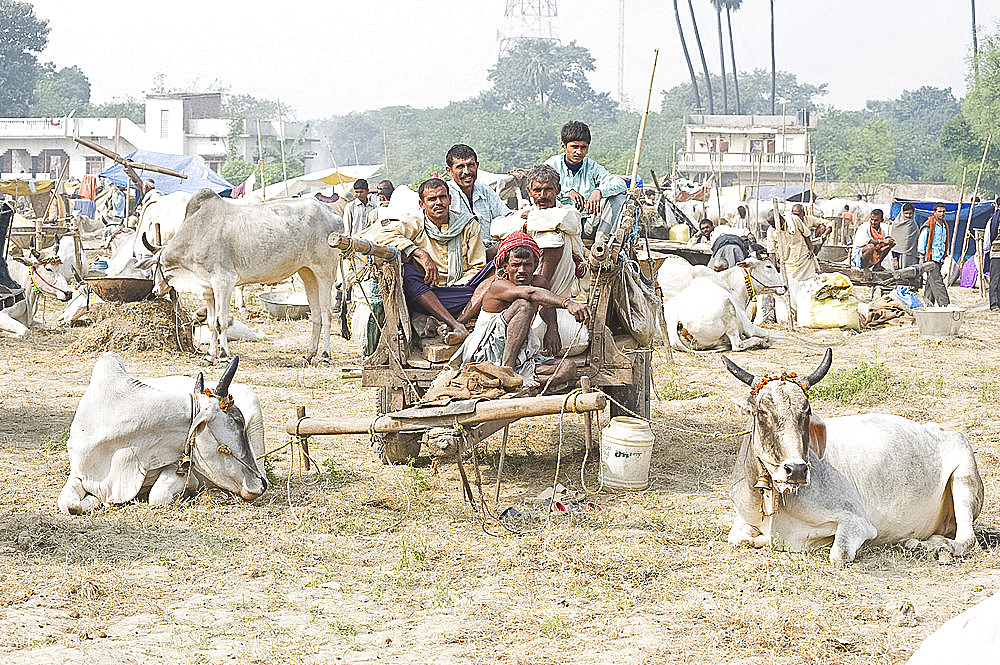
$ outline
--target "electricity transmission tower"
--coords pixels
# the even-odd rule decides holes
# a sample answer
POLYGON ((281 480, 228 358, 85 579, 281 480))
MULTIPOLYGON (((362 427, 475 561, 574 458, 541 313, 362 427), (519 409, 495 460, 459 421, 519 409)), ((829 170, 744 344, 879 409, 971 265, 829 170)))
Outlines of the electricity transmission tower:
POLYGON ((499 37, 499 56, 503 57, 509 53, 519 41, 529 39, 537 39, 548 40, 558 43, 559 39, 556 34, 557 0, 507 0, 504 16, 503 30, 499 37))

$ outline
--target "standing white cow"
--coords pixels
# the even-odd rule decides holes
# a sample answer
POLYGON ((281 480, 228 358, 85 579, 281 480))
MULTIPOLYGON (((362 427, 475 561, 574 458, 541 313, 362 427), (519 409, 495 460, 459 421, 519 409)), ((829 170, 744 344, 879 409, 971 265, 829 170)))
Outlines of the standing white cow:
POLYGON ((118 504, 146 496, 152 505, 164 505, 183 492, 196 490, 204 484, 214 485, 252 502, 266 490, 266 481, 249 442, 244 414, 228 391, 239 361, 235 356, 224 372, 212 394, 205 394, 203 376, 187 380, 188 387, 177 390, 171 377, 162 380, 163 390, 128 375, 119 356, 107 351, 100 356, 72 422, 68 444, 70 475, 58 499, 58 508, 66 514, 85 514, 103 505, 118 504))
POLYGON ((329 245, 329 234, 344 231, 342 220, 327 206, 312 198, 245 204, 223 199, 209 189, 203 189, 194 195, 188 204, 184 220, 171 241, 146 264, 154 267, 154 291, 159 297, 169 292, 170 282, 186 283, 203 294, 207 307, 207 324, 213 332, 209 353, 212 362, 229 353, 226 331, 232 319, 231 302, 235 287, 242 284, 277 283, 298 272, 304 286, 312 314, 313 329, 308 360, 313 360, 321 350, 320 360, 329 360, 332 317, 332 290, 337 278, 340 252, 329 245))
POLYGON ((752 389, 748 398, 737 403, 752 417, 751 434, 744 439, 734 464, 730 493, 737 511, 727 540, 732 544, 759 547, 776 543, 798 552, 831 544, 830 562, 853 561, 862 544, 902 543, 906 548, 931 550, 947 556, 965 554, 976 545, 973 522, 983 507, 983 486, 971 446, 963 433, 943 430, 937 423, 920 424, 894 415, 868 414, 822 419, 812 413, 807 391, 825 376, 832 363, 832 351, 828 348, 816 371, 801 380, 794 373, 758 378, 723 356, 726 369, 752 389))
MULTIPOLYGON (((664 302, 664 318, 670 345, 677 350, 718 350, 722 349, 743 350, 767 344, 769 337, 768 332, 752 323, 746 315, 746 306, 755 294, 783 293, 784 289, 779 275, 770 262, 750 257, 736 266, 718 273, 701 266, 691 267, 690 282, 675 295, 664 302)), ((672 292, 678 280, 682 281, 683 273, 678 271, 667 285, 661 284, 665 291, 672 292)))

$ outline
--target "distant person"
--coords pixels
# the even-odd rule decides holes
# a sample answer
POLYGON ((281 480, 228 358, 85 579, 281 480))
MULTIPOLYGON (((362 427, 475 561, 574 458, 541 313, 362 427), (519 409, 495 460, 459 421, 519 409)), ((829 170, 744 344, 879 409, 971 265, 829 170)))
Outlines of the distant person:
POLYGON ((775 221, 773 210, 768 210, 765 214, 765 221, 770 225, 765 245, 773 265, 781 271, 785 271, 789 280, 801 281, 813 277, 817 272, 817 264, 809 240, 812 234, 806 223, 804 216, 793 214, 787 219, 779 213, 777 221, 775 221))
POLYGON ((352 188, 357 198, 346 205, 343 216, 346 233, 352 236, 360 236, 368 226, 369 213, 375 210, 377 206, 369 201, 369 185, 366 179, 357 179, 352 188))
POLYGON ((455 144, 446 153, 446 170, 453 180, 448 185, 452 200, 451 206, 455 211, 472 215, 477 219, 484 245, 487 249, 487 260, 491 259, 495 253, 495 246, 490 233, 490 224, 494 218, 508 215, 511 211, 493 190, 478 181, 478 156, 470 146, 463 144, 455 144))
POLYGON ((731 217, 729 221, 729 225, 735 228, 745 229, 749 229, 750 227, 747 207, 743 205, 739 205, 735 213, 731 217))
POLYGON ((994 201, 994 212, 986 228, 985 245, 988 258, 989 278, 989 293, 990 311, 1000 311, 1000 195, 994 201))
POLYGON ((378 183, 378 194, 380 203, 387 203, 390 201, 394 188, 393 184, 389 179, 384 179, 378 183))
POLYGON ((591 131, 585 123, 571 120, 561 128, 561 146, 563 154, 553 156, 544 162, 559 172, 561 188, 560 203, 574 205, 583 215, 583 236, 588 239, 595 239, 599 224, 603 233, 610 234, 624 204, 626 185, 623 179, 610 173, 602 166, 587 156, 591 142, 591 131))
POLYGON ((917 243, 919 228, 915 216, 915 207, 913 203, 907 202, 902 205, 900 216, 891 224, 890 233, 896 245, 892 250, 894 269, 901 269, 917 265, 920 261, 917 250, 917 243))
POLYGON ((699 231, 687 241, 689 245, 702 244, 709 244, 714 227, 714 223, 710 219, 706 218, 699 221, 699 231))
POLYGON ((950 304, 950 298, 943 280, 941 269, 949 248, 948 228, 945 219, 946 207, 944 203, 935 203, 933 210, 933 214, 920 228, 917 241, 917 249, 924 261, 931 261, 936 265, 926 273, 924 295, 929 305, 946 306, 950 304))
POLYGON ((882 226, 884 212, 880 209, 876 208, 871 211, 868 222, 859 226, 854 236, 852 246, 851 263, 853 267, 864 269, 881 270, 885 269, 883 262, 888 256, 891 250, 895 245, 895 240, 887 234, 882 226))

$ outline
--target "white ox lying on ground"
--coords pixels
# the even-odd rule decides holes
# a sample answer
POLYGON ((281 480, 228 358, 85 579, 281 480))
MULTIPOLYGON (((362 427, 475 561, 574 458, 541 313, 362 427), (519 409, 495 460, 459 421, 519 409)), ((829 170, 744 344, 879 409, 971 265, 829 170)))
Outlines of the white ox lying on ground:
MULTIPOLYGON (((100 355, 87 388, 73 418, 68 445, 71 473, 58 499, 58 508, 66 514, 85 514, 103 505, 118 504, 146 496, 153 505, 164 505, 186 491, 194 491, 207 484, 235 493, 248 502, 258 498, 266 488, 266 478, 255 457, 254 446, 263 451, 262 430, 258 421, 248 438, 250 424, 228 390, 239 362, 235 356, 220 379, 212 396, 204 394, 204 378, 168 377, 148 383, 128 375, 118 354, 107 352, 100 355)), ((255 395, 248 404, 245 390, 242 399, 252 422, 260 415, 255 395)))
POLYGON ((1000 654, 1000 590, 988 598, 948 621, 928 637, 908 661, 905 665, 982 665, 989 662, 1000 654))
POLYGON ((679 292, 675 292, 677 281, 683 282, 683 273, 679 270, 673 278, 660 279, 663 269, 658 274, 658 280, 664 293, 675 293, 669 300, 664 296, 664 316, 669 342, 673 348, 686 351, 731 349, 743 350, 767 344, 769 338, 767 331, 753 324, 746 315, 746 306, 755 294, 780 293, 784 291, 779 275, 770 262, 750 257, 738 265, 720 272, 716 272, 702 266, 691 266, 689 282, 679 292))
POLYGON ((67 302, 72 298, 73 292, 67 281, 52 264, 43 264, 29 254, 22 258, 12 258, 7 260, 8 271, 12 278, 24 288, 24 298, 7 308, 0 310, 0 334, 7 336, 22 337, 30 327, 40 324, 34 320, 40 297, 50 297, 60 301, 67 302))
POLYGON ((312 314, 313 330, 308 357, 310 361, 321 351, 320 359, 329 360, 333 305, 332 289, 337 277, 341 252, 329 246, 329 234, 344 231, 342 220, 327 206, 312 198, 275 201, 257 204, 242 204, 223 199, 209 189, 203 189, 194 195, 188 204, 184 220, 174 237, 155 257, 139 267, 154 267, 154 293, 161 297, 168 292, 172 281, 185 283, 203 293, 208 311, 207 324, 214 334, 209 348, 209 359, 213 361, 228 354, 227 330, 231 320, 231 302, 235 286, 253 283, 277 283, 297 272, 302 280, 312 314))
POLYGON ((751 434, 744 439, 734 465, 730 493, 737 511, 728 537, 730 544, 760 547, 771 544, 802 552, 831 543, 830 562, 853 561, 861 545, 900 543, 906 548, 931 550, 941 558, 964 555, 977 544, 972 524, 983 506, 983 486, 971 446, 962 432, 945 431, 934 422, 923 425, 894 415, 868 414, 822 419, 812 413, 807 391, 827 374, 833 359, 829 348, 817 369, 801 381, 794 375, 758 378, 723 356, 726 369, 752 389, 749 398, 738 402, 752 418, 751 434))

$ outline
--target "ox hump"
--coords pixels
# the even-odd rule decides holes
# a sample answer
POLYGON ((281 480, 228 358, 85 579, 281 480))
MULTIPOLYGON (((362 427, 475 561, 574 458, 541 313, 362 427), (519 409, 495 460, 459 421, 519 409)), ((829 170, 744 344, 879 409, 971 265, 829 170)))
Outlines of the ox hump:
POLYGON ((184 217, 188 217, 200 210, 204 206, 210 205, 223 200, 212 190, 204 187, 192 196, 187 205, 184 217))

